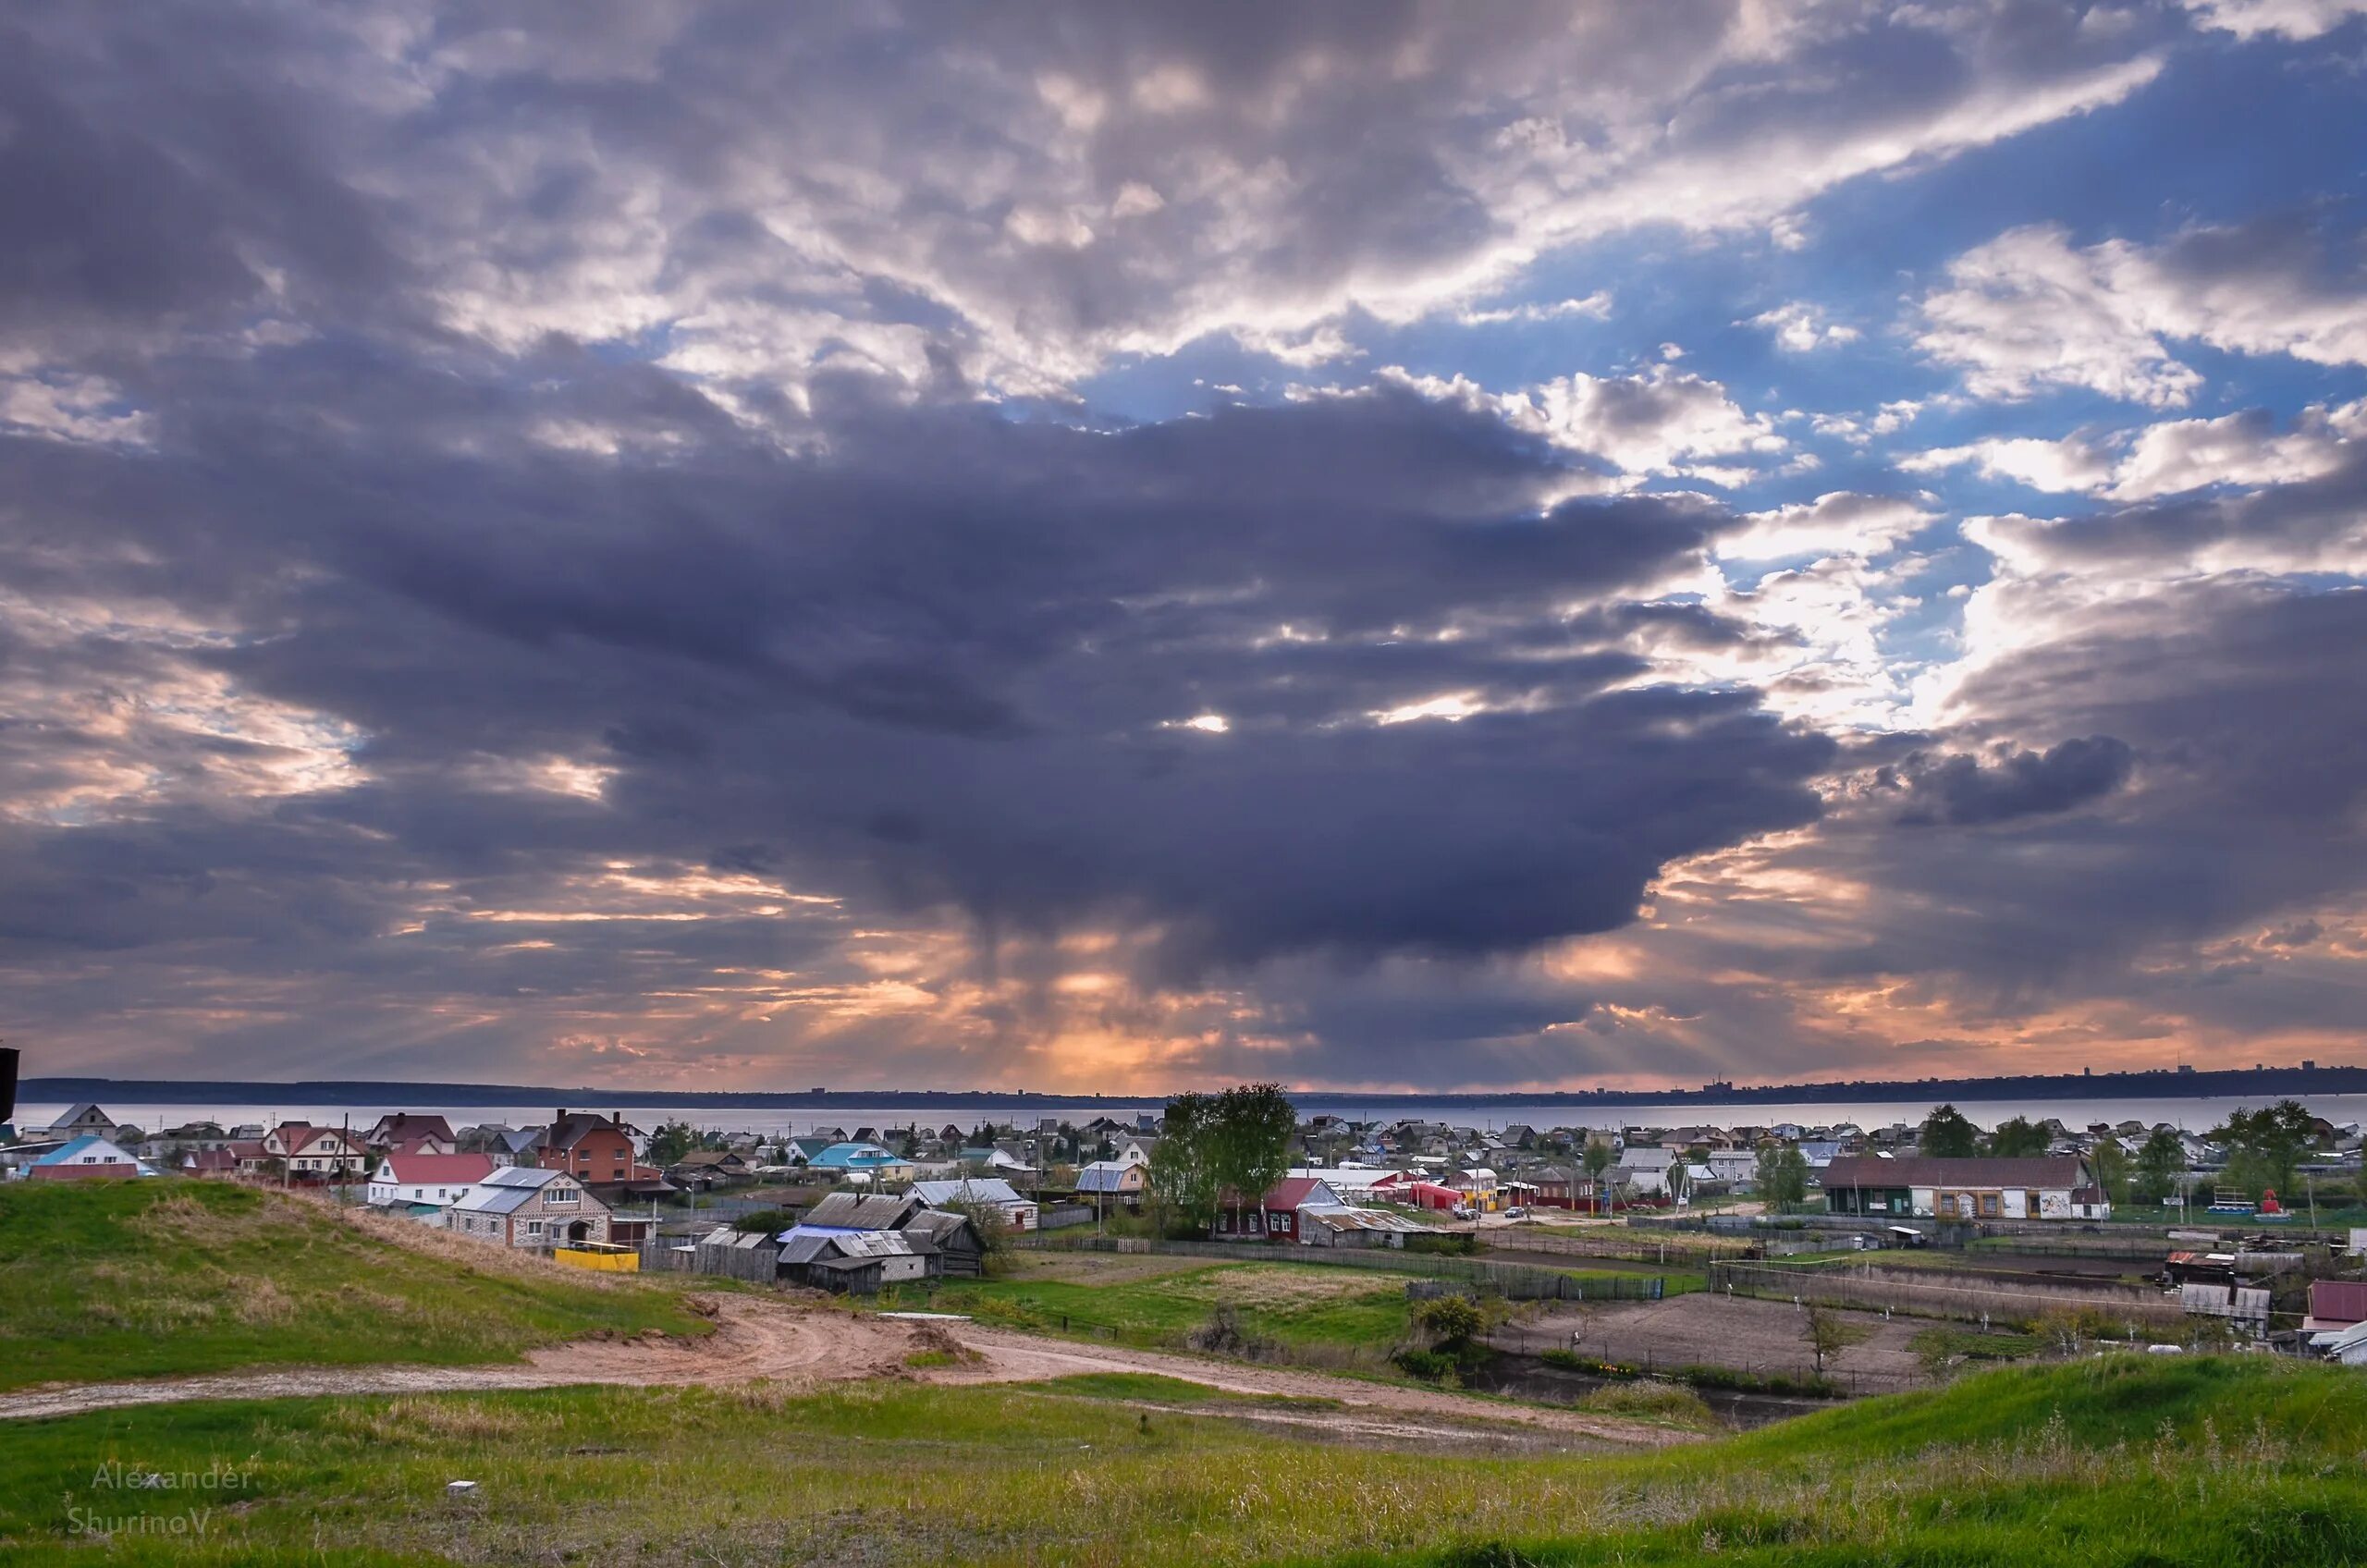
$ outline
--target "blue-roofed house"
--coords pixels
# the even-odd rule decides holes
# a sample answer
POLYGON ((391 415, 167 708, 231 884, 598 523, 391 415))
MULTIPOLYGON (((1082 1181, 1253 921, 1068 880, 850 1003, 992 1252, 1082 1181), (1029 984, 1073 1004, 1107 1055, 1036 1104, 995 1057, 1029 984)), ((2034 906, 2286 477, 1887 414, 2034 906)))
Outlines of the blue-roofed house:
POLYGON ((838 1172, 851 1179, 860 1178, 875 1183, 898 1184, 910 1182, 915 1171, 914 1163, 876 1144, 849 1142, 832 1145, 810 1158, 809 1169, 838 1172))
POLYGON ((127 1179, 159 1174, 154 1169, 140 1162, 125 1150, 103 1136, 86 1135, 77 1137, 32 1160, 26 1173, 31 1180, 127 1179))

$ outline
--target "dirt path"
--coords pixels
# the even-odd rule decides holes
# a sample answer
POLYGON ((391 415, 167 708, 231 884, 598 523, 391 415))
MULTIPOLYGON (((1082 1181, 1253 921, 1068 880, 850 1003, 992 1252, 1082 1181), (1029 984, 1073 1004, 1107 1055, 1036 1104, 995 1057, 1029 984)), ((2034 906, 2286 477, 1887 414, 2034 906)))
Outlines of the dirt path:
POLYGON ((1575 1411, 1513 1404, 1441 1391, 1132 1349, 1050 1341, 969 1323, 896 1320, 748 1297, 720 1299, 715 1334, 694 1341, 653 1335, 628 1341, 589 1341, 533 1353, 521 1364, 464 1367, 381 1366, 348 1368, 294 1367, 175 1379, 60 1385, 0 1395, 0 1419, 56 1416, 105 1408, 199 1400, 535 1389, 583 1384, 731 1384, 761 1379, 802 1385, 889 1377, 950 1384, 1033 1381, 1084 1373, 1152 1373, 1233 1393, 1338 1401, 1342 1412, 1226 1409, 1197 1412, 1148 1400, 1146 1408, 1321 1428, 1338 1435, 1478 1441, 1516 1432, 1528 1441, 1550 1437, 1625 1446, 1659 1446, 1693 1439, 1688 1433, 1575 1411), (913 1350, 941 1346, 948 1334, 976 1359, 916 1374, 904 1362, 913 1350))
MULTIPOLYGON (((1551 1310, 1490 1337, 1499 1349, 1530 1351, 1546 1346, 1575 1346, 1589 1357, 1668 1367, 1695 1364, 1807 1377, 1813 1369, 1811 1353, 1803 1338, 1803 1314, 1789 1303, 1696 1292, 1650 1304, 1608 1304, 1575 1312, 1551 1310)), ((1828 1363, 1828 1375, 1854 1392, 1881 1392, 1915 1387, 1928 1381, 1912 1344, 1915 1334, 1929 1322, 1843 1309, 1833 1313, 1857 1338, 1828 1363)))

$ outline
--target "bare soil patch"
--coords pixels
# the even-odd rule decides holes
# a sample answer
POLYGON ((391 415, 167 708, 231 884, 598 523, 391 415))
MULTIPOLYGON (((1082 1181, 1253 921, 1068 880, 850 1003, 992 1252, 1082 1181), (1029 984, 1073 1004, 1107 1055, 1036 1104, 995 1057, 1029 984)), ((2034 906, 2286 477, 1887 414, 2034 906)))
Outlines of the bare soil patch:
MULTIPOLYGON (((1574 1347, 1588 1357, 1669 1368, 1690 1365, 1800 1376, 1814 1372, 1814 1359, 1802 1334, 1803 1312, 1789 1304, 1704 1292, 1652 1303, 1607 1305, 1578 1311, 1556 1309, 1501 1330, 1490 1339, 1500 1349, 1533 1351, 1574 1347)), ((1860 1338, 1827 1361, 1827 1375, 1859 1392, 1889 1392, 1927 1382, 1912 1347, 1913 1336, 1929 1322, 1904 1317, 1886 1320, 1878 1313, 1835 1312, 1860 1338)))

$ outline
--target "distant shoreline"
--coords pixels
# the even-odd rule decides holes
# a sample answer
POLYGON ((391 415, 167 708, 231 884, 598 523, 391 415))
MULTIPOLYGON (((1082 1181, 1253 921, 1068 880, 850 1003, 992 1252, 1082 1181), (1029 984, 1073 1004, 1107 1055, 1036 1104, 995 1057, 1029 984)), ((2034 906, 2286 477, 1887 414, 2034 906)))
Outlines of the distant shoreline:
MULTIPOLYGON (((1830 1101, 1877 1102, 2221 1097, 2367 1093, 2367 1066, 2297 1066, 2236 1070, 2165 1071, 1901 1081, 1835 1081, 1765 1085, 1597 1091, 1371 1092, 1308 1086, 1289 1089, 1294 1099, 1373 1108, 1424 1107, 1803 1104, 1830 1101)), ((455 1106, 573 1105, 589 1108, 613 1103, 649 1107, 725 1107, 738 1109, 935 1106, 1033 1106, 1049 1109, 1132 1108, 1164 1104, 1167 1094, 1058 1094, 975 1090, 836 1090, 704 1092, 395 1081, 183 1081, 52 1076, 27 1078, 18 1087, 21 1103, 117 1100, 143 1104, 272 1103, 375 1106, 411 1102, 455 1106)))

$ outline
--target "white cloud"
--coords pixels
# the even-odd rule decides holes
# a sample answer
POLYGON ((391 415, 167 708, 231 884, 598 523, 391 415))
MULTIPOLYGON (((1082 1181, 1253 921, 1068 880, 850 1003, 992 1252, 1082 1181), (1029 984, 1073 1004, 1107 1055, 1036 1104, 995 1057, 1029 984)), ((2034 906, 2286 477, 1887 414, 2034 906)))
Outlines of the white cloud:
POLYGON ((1746 515, 1747 529, 1720 540, 1715 552, 1722 560, 1770 560, 1801 555, 1869 557, 1883 554, 1935 516, 1911 498, 1832 491, 1813 500, 1746 515))
POLYGON ((2264 410, 2251 410, 2214 418, 2162 422, 2132 432, 2100 437, 2076 435, 2057 439, 1992 438, 1962 446, 1930 449, 1900 459, 1895 466, 1909 472, 1931 472, 1956 466, 1973 466, 1987 477, 2010 479, 2048 493, 2093 494, 2122 501, 2137 501, 2214 486, 2245 489, 2306 481, 2332 472, 2351 458, 2356 441, 2367 432, 2367 399, 2330 409, 2317 405, 2306 410, 2290 432, 2279 434, 2264 410))
POLYGON ((1723 384, 1663 364, 1634 376, 1598 377, 1583 372, 1518 392, 1493 394, 1465 377, 1417 376, 1397 366, 1383 370, 1382 378, 1431 398, 1490 412, 1520 430, 1544 438, 1565 449, 1600 459, 1627 476, 1676 475, 1730 487, 1757 476, 1748 464, 1712 462, 1713 459, 1780 454, 1789 447, 1767 416, 1747 412, 1730 398, 1723 384))
POLYGON ((1926 295, 1917 345, 1935 360, 1962 368, 1967 390, 1984 398, 2021 398, 2050 386, 2078 386, 2156 408, 2185 405, 2201 384, 2201 374, 2175 356, 2171 344, 2189 340, 2244 354, 2283 353, 2322 364, 2367 362, 2367 288, 2325 267, 2315 238, 2287 226, 2193 229, 2152 251, 2117 239, 2078 250, 2060 227, 2034 226, 2009 231, 1951 263, 1947 285, 1926 295))
POLYGON ((1855 327, 1830 323, 1817 307, 1794 300, 1749 318, 1746 324, 1768 329, 1778 346, 1792 352, 1809 352, 1820 348, 1853 341, 1860 336, 1855 327))
POLYGON ((2186 0, 2186 6, 2200 27, 2230 32, 2244 40, 2269 33, 2295 41, 2313 40, 2367 11, 2367 0, 2186 0))

